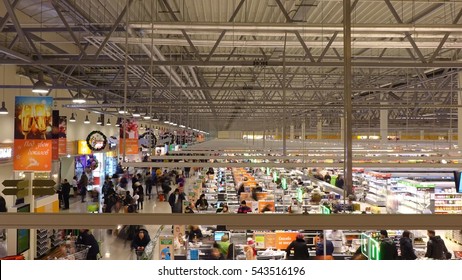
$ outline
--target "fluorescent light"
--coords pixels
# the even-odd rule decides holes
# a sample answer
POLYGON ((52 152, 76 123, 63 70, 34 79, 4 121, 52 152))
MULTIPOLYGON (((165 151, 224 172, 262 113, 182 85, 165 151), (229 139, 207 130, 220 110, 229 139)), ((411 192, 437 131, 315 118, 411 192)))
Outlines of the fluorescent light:
POLYGON ((165 124, 169 124, 171 123, 167 120, 165 120, 164 122, 165 124))
POLYGON ((81 94, 80 88, 77 93, 74 97, 72 101, 74 103, 78 104, 82 104, 86 103, 86 101, 83 97, 82 92, 81 94))
POLYGON ((171 121, 171 125, 176 126, 177 126, 177 124, 172 122, 171 121))
POLYGON ((143 119, 147 120, 151 119, 151 116, 147 114, 143 116, 143 119))
POLYGON ((185 128, 185 126, 183 125, 179 125, 180 128, 185 128))
POLYGON ((84 124, 89 124, 90 122, 89 117, 88 119, 88 115, 87 115, 84 121, 84 124))
POLYGON ((137 108, 136 108, 133 114, 131 115, 134 117, 140 117, 141 115, 137 108))

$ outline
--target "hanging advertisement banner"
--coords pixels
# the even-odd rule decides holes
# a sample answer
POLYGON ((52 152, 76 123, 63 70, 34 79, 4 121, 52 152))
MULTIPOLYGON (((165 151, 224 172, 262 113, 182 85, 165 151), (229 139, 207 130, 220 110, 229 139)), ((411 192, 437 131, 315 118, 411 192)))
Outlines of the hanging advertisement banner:
POLYGON ((139 153, 139 148, 138 143, 139 139, 138 130, 138 125, 135 119, 129 119, 122 122, 120 126, 120 140, 119 144, 120 148, 120 153, 123 154, 124 152, 124 146, 125 148, 125 154, 130 155, 135 155, 139 153), (125 121, 125 126, 124 124, 125 121), (125 145, 124 143, 125 140, 125 145))
POLYGON ((58 154, 61 155, 66 155, 67 153, 67 116, 59 116, 59 124, 58 128, 59 130, 58 134, 59 140, 58 146, 59 146, 58 150, 58 154))
POLYGON ((14 171, 51 171, 52 153, 52 105, 53 101, 52 97, 17 96, 15 99, 15 129, 14 134, 15 138, 14 143, 14 171))
POLYGON ((58 160, 59 158, 59 110, 53 110, 52 113, 52 160, 58 160))

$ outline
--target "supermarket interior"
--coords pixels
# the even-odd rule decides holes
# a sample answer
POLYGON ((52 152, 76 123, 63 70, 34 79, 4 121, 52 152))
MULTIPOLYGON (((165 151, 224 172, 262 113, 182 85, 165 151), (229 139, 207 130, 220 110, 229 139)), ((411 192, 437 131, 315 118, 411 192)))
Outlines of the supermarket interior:
POLYGON ((462 260, 462 121, 462 67, 461 36, 462 0, 441 1, 411 0, 148 0, 144 1, 122 0, 5 0, 0 3, 0 237, 0 260, 403 260, 462 260))

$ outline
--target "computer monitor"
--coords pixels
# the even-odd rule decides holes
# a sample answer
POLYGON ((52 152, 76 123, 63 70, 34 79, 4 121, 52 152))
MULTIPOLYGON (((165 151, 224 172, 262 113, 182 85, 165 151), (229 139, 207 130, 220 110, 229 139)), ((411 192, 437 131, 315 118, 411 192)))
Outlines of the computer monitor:
POLYGON ((228 231, 215 231, 214 236, 214 240, 217 241, 221 241, 221 239, 224 235, 228 235, 229 238, 230 232, 228 231))

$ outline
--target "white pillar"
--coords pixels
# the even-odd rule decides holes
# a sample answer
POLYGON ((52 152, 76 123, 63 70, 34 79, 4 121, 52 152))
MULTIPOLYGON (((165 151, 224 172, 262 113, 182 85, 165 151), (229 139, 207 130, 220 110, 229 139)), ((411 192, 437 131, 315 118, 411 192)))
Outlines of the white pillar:
POLYGON ((448 130, 448 142, 450 145, 449 147, 451 150, 451 146, 453 134, 453 130, 452 128, 448 130))
MULTIPOLYGON (((460 150, 462 147, 462 108, 460 107, 458 107, 457 111, 458 119, 458 133, 457 131, 458 139, 458 146, 460 150)), ((458 88, 462 88, 462 72, 459 72, 458 75, 458 88)), ((462 90, 459 90, 458 95, 458 106, 462 105, 462 90)))
MULTIPOLYGON (((387 142, 388 136, 388 110, 380 110, 380 134, 381 142, 387 142)), ((382 102, 379 104, 383 105, 387 105, 387 102, 382 102)), ((384 95, 383 93, 382 98, 384 98, 385 93, 384 95)))
POLYGON ((322 122, 321 115, 318 115, 317 126, 317 140, 321 140, 322 138, 322 122))
POLYGON ((420 140, 424 140, 424 130, 420 130, 420 140))
POLYGON ((301 128, 301 140, 304 141, 306 140, 306 122, 304 121, 302 121, 301 128))
POLYGON ((290 140, 294 140, 295 136, 295 128, 293 124, 291 124, 290 127, 290 140))
POLYGON ((344 138, 344 117, 341 117, 340 120, 340 137, 343 144, 344 138))

